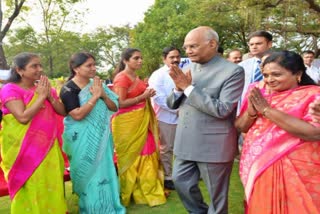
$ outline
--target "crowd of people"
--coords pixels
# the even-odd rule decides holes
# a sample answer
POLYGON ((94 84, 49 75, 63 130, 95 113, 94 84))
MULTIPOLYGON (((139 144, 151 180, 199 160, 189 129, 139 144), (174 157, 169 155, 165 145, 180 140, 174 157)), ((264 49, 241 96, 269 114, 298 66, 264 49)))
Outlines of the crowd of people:
POLYGON ((67 213, 63 176, 65 166, 63 152, 67 155, 73 191, 79 198, 79 212, 93 214, 126 213, 126 209, 131 203, 145 204, 151 207, 165 204, 170 191, 176 191, 187 212, 197 214, 228 214, 228 198, 230 177, 234 161, 240 150, 240 163, 239 172, 245 195, 244 212, 250 214, 320 213, 320 69, 312 63, 316 53, 306 50, 300 55, 292 51, 272 51, 273 36, 267 31, 252 32, 248 37, 249 55, 246 60, 240 49, 229 50, 224 58, 218 33, 209 26, 200 26, 189 31, 185 37, 183 47, 189 63, 181 62, 181 49, 171 46, 165 47, 162 52, 163 66, 153 72, 147 81, 140 79, 137 73, 143 64, 143 53, 137 48, 124 48, 113 76, 112 88, 97 76, 95 57, 87 52, 76 52, 69 59, 70 76, 57 93, 43 73, 41 59, 37 54, 24 52, 14 57, 10 77, 1 88, 0 97, 3 114, 0 133, 1 167, 7 180, 11 203, 11 213, 67 213), (198 185, 202 179, 209 194, 209 205, 205 201, 198 185))

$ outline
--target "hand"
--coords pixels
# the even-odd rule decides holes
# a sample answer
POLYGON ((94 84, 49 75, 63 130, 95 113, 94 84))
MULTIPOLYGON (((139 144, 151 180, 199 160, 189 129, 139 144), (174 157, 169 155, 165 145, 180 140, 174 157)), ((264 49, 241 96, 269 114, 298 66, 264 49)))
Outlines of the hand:
POLYGON ((104 92, 102 85, 102 80, 97 76, 96 75, 93 79, 93 83, 91 87, 90 86, 90 91, 95 98, 98 99, 103 96, 103 90, 104 92))
POLYGON ((170 64, 170 69, 169 74, 173 81, 174 81, 177 90, 184 90, 189 86, 190 86, 192 82, 192 78, 190 70, 186 72, 186 74, 183 73, 183 72, 177 65, 173 64, 171 66, 170 64))
POLYGON ((266 108, 270 107, 267 101, 263 96, 258 88, 253 88, 250 92, 248 99, 249 99, 253 106, 255 110, 261 113, 263 113, 263 112, 266 108))
POLYGON ((101 97, 104 101, 108 96, 103 87, 103 82, 101 79, 102 91, 101 97))
POLYGON ((257 115, 257 111, 254 107, 250 99, 248 99, 248 103, 247 114, 248 112, 249 116, 253 116, 252 117, 257 115))
POLYGON ((37 84, 35 92, 38 94, 39 98, 41 98, 45 99, 49 96, 50 92, 51 91, 47 89, 51 86, 50 85, 49 81, 47 77, 42 75, 40 78, 40 79, 37 84))
POLYGON ((106 90, 102 90, 102 93, 101 98, 104 100, 108 97, 105 91, 106 90))
POLYGON ((147 98, 153 97, 156 93, 156 91, 155 90, 151 88, 147 88, 142 95, 142 96, 144 99, 147 98))
POLYGON ((192 77, 190 68, 188 71, 187 69, 186 76, 189 83, 190 81, 190 86, 192 82, 192 77))
POLYGON ((307 111, 311 114, 312 118, 312 121, 315 122, 319 123, 320 121, 320 98, 316 98, 309 106, 309 110, 307 111))
POLYGON ((47 99, 51 102, 55 99, 52 97, 51 90, 52 86, 51 88, 51 84, 48 78, 47 91, 48 89, 48 94, 47 99))

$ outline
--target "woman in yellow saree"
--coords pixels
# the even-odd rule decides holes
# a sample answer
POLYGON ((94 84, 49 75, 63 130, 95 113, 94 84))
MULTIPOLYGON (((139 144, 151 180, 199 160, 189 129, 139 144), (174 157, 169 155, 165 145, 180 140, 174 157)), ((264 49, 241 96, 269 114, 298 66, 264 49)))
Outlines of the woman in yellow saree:
POLYGON ((320 89, 305 72, 305 67, 302 59, 298 54, 288 51, 274 52, 264 61, 263 66, 264 81, 250 86, 249 91, 242 106, 240 115, 236 122, 236 127, 241 131, 246 133, 240 161, 240 177, 245 189, 246 205, 246 213, 273 214, 301 214, 320 213, 320 128, 320 124, 312 122, 312 118, 309 112, 309 104, 313 102, 320 93, 320 89))
POLYGON ((1 137, 0 141, 2 162, 1 167, 4 172, 8 185, 11 202, 11 214, 31 213, 35 214, 50 213, 56 213, 61 214, 67 211, 64 195, 64 186, 63 181, 64 163, 60 148, 57 139, 57 123, 55 118, 57 113, 64 115, 65 113, 63 104, 60 102, 56 93, 51 87, 46 76, 41 76, 43 71, 39 56, 32 53, 21 53, 14 58, 14 65, 11 71, 11 77, 8 83, 4 85, 1 91, 1 96, 3 115, 1 137), (33 82, 38 81, 37 85, 33 82))
POLYGON ((120 178, 120 188, 122 203, 128 207, 132 196, 136 204, 146 204, 154 206, 166 203, 163 184, 163 175, 160 169, 158 147, 159 140, 157 122, 155 115, 151 106, 149 98, 155 94, 154 89, 148 89, 145 83, 136 76, 135 71, 141 68, 142 58, 139 49, 129 48, 123 51, 118 70, 118 72, 114 79, 113 90, 118 94, 119 98, 120 110, 112 117, 112 129, 117 158, 118 171, 120 178))

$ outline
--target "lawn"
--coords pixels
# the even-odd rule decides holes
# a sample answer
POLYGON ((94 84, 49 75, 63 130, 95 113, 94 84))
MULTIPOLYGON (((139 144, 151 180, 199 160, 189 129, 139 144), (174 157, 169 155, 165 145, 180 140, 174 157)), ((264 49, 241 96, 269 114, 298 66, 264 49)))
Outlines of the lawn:
MULTIPOLYGON (((127 214, 172 214, 185 214, 187 213, 184 208, 180 201, 176 192, 172 191, 169 196, 166 204, 159 206, 151 208, 145 205, 139 205, 131 204, 127 209, 127 214)), ((232 174, 229 193, 229 214, 243 214, 243 189, 239 179, 238 170, 238 163, 235 163, 232 174)), ((77 196, 71 193, 71 182, 66 182, 66 195, 69 212, 69 214, 78 214, 77 200, 77 196)), ((8 196, 0 198, 0 214, 10 214, 10 201, 8 196)), ((207 202, 208 200, 208 194, 202 181, 200 184, 200 186, 207 202)))

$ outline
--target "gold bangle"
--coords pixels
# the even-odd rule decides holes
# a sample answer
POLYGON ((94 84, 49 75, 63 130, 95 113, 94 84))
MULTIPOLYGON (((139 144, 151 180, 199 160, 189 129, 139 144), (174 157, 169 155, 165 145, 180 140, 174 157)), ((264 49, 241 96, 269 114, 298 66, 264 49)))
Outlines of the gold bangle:
POLYGON ((269 105, 268 107, 265 107, 262 112, 262 115, 265 116, 267 115, 265 115, 266 113, 270 108, 269 105))
POLYGON ((95 105, 91 102, 89 101, 86 103, 90 105, 90 106, 94 106, 95 105))
POLYGON ((258 117, 258 115, 257 114, 253 115, 250 115, 247 111, 247 115, 251 118, 254 119, 258 117))

